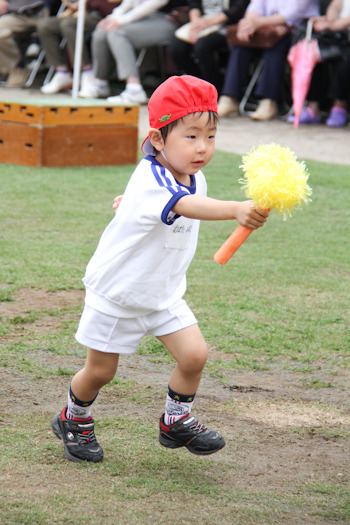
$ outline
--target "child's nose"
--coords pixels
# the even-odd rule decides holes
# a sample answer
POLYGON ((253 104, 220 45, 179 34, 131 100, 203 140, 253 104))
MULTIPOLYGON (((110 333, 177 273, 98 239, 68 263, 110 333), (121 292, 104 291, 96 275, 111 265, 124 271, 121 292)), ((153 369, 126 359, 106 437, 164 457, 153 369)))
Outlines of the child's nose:
POLYGON ((197 151, 200 152, 204 152, 206 149, 206 144, 205 140, 199 140, 197 144, 197 151))

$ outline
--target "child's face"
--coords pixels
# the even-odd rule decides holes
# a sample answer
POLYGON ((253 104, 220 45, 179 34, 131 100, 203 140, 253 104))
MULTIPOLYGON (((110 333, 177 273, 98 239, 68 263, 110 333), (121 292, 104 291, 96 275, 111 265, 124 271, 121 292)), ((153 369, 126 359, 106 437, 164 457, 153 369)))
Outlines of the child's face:
POLYGON ((157 160, 164 166, 168 168, 179 181, 185 184, 188 182, 188 176, 195 173, 206 165, 211 159, 213 155, 215 146, 216 124, 213 119, 209 123, 208 112, 191 114, 183 118, 169 133, 162 147, 163 154, 157 155, 157 160))

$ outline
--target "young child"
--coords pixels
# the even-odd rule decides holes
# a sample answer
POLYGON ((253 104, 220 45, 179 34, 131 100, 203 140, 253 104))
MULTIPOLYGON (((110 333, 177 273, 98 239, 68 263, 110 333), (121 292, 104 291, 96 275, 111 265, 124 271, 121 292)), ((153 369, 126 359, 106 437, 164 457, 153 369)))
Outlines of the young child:
POLYGON ((136 352, 142 336, 152 335, 158 338, 172 355, 177 363, 169 381, 165 412, 160 419, 159 444, 169 448, 185 447, 194 454, 203 455, 214 453, 224 447, 225 442, 222 436, 199 423, 190 412, 208 355, 208 350, 194 315, 183 299, 186 288, 186 271, 195 253, 200 220, 236 220, 241 224, 253 229, 263 226, 267 218, 267 212, 253 206, 251 201, 238 202, 217 200, 206 197, 206 181, 201 170, 211 159, 214 151, 217 120, 217 92, 214 86, 198 78, 185 75, 170 77, 155 90, 148 103, 150 131, 142 146, 146 157, 139 163, 130 179, 115 216, 102 235, 96 251, 89 263, 83 281, 86 288, 85 306, 76 335, 77 341, 87 347, 86 365, 73 377, 68 396, 68 404, 52 421, 53 432, 62 440, 67 458, 73 461, 103 461, 103 451, 95 436, 91 408, 99 390, 113 378, 117 369, 119 354, 130 354, 136 352))

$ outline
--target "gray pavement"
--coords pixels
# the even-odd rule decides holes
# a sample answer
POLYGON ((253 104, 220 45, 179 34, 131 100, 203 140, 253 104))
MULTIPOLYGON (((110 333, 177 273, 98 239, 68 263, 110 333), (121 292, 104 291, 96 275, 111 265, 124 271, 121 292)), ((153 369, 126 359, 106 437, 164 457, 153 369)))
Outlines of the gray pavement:
MULTIPOLYGON (((302 126, 295 130, 292 125, 281 119, 265 122, 255 122, 245 116, 241 116, 234 118, 222 118, 219 123, 216 144, 218 150, 240 154, 246 154, 251 148, 267 143, 274 142, 291 148, 299 159, 311 159, 331 163, 350 165, 350 125, 340 129, 329 128, 323 124, 302 126)), ((0 101, 11 100, 16 101, 41 99, 45 96, 40 93, 39 89, 7 89, 0 86, 0 101)), ((148 133, 148 127, 147 106, 141 106, 139 114, 139 136, 142 140, 148 133)), ((72 99, 69 93, 55 95, 55 99, 72 99)))

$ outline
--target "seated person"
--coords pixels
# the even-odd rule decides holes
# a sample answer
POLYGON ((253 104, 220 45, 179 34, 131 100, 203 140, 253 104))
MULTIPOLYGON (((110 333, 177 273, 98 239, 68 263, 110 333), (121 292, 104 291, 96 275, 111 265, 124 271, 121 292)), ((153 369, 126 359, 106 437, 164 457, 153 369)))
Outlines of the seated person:
POLYGON ((39 20, 48 16, 49 11, 45 4, 45 0, 0 0, 0 62, 2 74, 7 75, 7 79, 5 87, 23 87, 28 77, 28 73, 25 68, 21 51, 16 40, 15 35, 31 31, 35 32, 39 20))
MULTIPOLYGON (((222 117, 232 114, 238 114, 239 108, 239 103, 248 80, 251 60, 263 57, 264 65, 258 82, 256 95, 260 100, 257 110, 250 115, 253 120, 271 120, 278 114, 278 103, 285 70, 287 56, 291 43, 291 35, 287 34, 271 49, 261 49, 249 47, 237 46, 233 48, 227 65, 226 75, 222 92, 218 105, 218 114, 222 117)), ((299 23, 305 18, 319 15, 319 0, 296 0, 292 2, 287 2, 283 0, 251 0, 244 17, 238 24, 238 34, 242 40, 248 42, 250 38, 258 28, 270 25, 278 26, 280 28, 291 27, 299 23)))
MULTIPOLYGON (((347 102, 349 98, 350 90, 350 40, 349 46, 342 49, 343 56, 338 60, 332 62, 332 77, 326 80, 330 80, 330 91, 334 102, 329 115, 326 121, 326 125, 332 127, 341 127, 347 125, 347 102)), ((320 107, 320 103, 323 93, 324 78, 325 72, 324 63, 319 63, 315 68, 312 77, 309 91, 307 97, 307 105, 302 111, 299 122, 301 124, 318 124, 322 122, 320 107)), ((350 28, 350 0, 332 0, 327 9, 325 16, 319 17, 314 19, 313 30, 317 32, 325 30, 336 31, 342 31, 350 28)), ((293 122, 295 117, 291 116, 288 121, 293 122)))
MULTIPOLYGON (((56 71, 51 81, 46 84, 41 88, 41 92, 45 94, 53 94, 72 87, 73 78, 71 70, 67 62, 67 55, 71 65, 74 64, 74 59, 76 39, 77 17, 79 2, 77 1, 72 3, 68 1, 66 3, 67 8, 62 12, 60 16, 51 16, 45 20, 39 21, 37 27, 40 41, 42 46, 46 53, 46 63, 50 66, 54 66, 56 71), (66 39, 66 44, 63 48, 60 46, 62 39, 66 39)), ((84 29, 84 36, 82 58, 81 88, 84 89, 85 84, 93 77, 90 49, 90 45, 86 37, 91 35, 100 20, 112 12, 114 5, 108 0, 87 0, 84 29)))
POLYGON ((108 78, 112 67, 116 64, 118 79, 126 82, 125 90, 117 97, 109 97, 109 101, 124 103, 138 103, 142 104, 147 102, 147 96, 141 83, 140 75, 137 65, 136 50, 149 47, 168 44, 176 28, 175 24, 169 20, 168 14, 177 7, 183 5, 184 0, 155 0, 123 0, 121 4, 108 16, 98 24, 92 38, 92 50, 95 79, 86 89, 80 91, 79 96, 86 98, 95 97, 107 97, 110 92, 108 78))
POLYGON ((198 38, 197 34, 208 28, 218 25, 236 24, 243 15, 250 0, 230 0, 225 7, 225 1, 207 0, 189 0, 189 16, 191 25, 189 42, 185 42, 179 39, 174 35, 168 49, 170 57, 181 73, 187 73, 201 78, 213 84, 217 89, 220 94, 223 81, 218 54, 221 51, 228 52, 228 46, 224 27, 204 37, 198 38))

